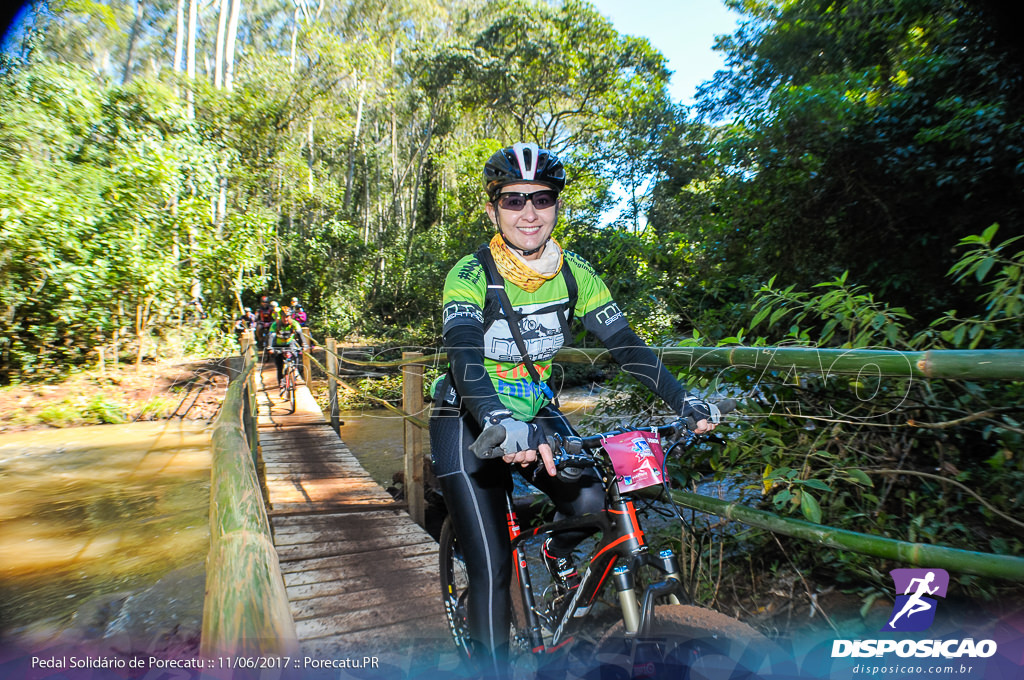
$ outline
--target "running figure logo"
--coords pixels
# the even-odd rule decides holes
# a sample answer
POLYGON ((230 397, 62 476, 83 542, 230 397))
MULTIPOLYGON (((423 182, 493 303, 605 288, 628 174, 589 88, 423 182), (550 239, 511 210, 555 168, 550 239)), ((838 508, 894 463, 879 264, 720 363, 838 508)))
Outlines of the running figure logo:
POLYGON ((926 630, 933 623, 938 601, 928 596, 945 597, 949 580, 949 574, 944 569, 894 569, 890 573, 893 579, 897 594, 890 619, 882 631, 900 631, 909 632, 926 630))

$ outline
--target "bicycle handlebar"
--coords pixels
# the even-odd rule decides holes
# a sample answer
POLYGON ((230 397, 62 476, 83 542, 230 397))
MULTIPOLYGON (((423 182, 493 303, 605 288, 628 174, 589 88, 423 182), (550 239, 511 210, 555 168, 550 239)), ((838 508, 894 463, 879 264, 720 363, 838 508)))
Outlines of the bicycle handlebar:
POLYGON ((269 353, 275 353, 302 352, 304 348, 300 347, 291 347, 285 346, 283 347, 270 347, 266 348, 269 353))
MULTIPOLYGON (((679 418, 667 424, 650 428, 620 428, 612 431, 589 436, 581 439, 583 448, 595 448, 601 445, 602 441, 606 438, 627 432, 639 430, 652 431, 660 435, 670 435, 682 429, 691 430, 696 429, 697 421, 691 416, 684 418, 679 418)), ((737 408, 737 400, 729 398, 715 403, 723 416, 737 408)))
MULTIPOLYGON (((561 455, 556 461, 556 468, 593 466, 594 462, 589 454, 583 453, 584 449, 597 448, 608 437, 634 430, 626 429, 618 429, 613 431, 594 435, 584 438, 553 435, 546 438, 553 452, 561 455)), ((501 446, 506 436, 505 428, 500 425, 486 428, 469 447, 470 451, 480 459, 500 458, 505 454, 501 446)), ((682 429, 689 430, 696 428, 697 422, 691 417, 677 419, 670 423, 649 429, 661 435, 669 435, 682 429)), ((715 403, 723 416, 738 407, 736 400, 729 398, 715 403)))

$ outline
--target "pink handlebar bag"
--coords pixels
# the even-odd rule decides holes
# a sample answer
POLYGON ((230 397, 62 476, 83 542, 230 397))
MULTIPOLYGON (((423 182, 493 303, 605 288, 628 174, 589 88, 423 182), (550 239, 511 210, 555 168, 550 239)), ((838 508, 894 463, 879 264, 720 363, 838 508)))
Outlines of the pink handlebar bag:
POLYGON ((619 490, 624 493, 663 483, 663 469, 664 457, 658 433, 646 431, 631 431, 603 439, 603 446, 611 459, 614 470, 619 481, 619 490))

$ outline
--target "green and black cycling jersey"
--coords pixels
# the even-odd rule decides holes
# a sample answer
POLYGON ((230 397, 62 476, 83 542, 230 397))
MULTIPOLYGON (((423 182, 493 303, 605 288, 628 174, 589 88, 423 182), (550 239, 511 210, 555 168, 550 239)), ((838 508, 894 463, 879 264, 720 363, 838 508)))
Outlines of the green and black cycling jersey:
MULTIPOLYGON (((542 388, 534 383, 509 328, 509 322, 496 295, 488 292, 488 275, 477 254, 461 258, 447 275, 443 297, 443 337, 451 368, 449 374, 455 392, 479 423, 487 413, 508 408, 518 420, 530 421, 550 400, 542 388)), ((594 334, 623 368, 664 399, 676 413, 680 412, 687 393, 631 328, 606 286, 590 264, 576 254, 565 251, 561 272, 531 293, 501 279, 510 303, 521 316, 519 327, 528 352, 542 381, 550 379, 552 357, 572 340, 569 334, 570 315, 582 321, 584 328, 594 334), (575 300, 566 282, 566 267, 575 281, 575 300)), ((450 401, 455 395, 440 395, 450 401)))
POLYGON ((274 321, 270 326, 269 332, 271 340, 271 346, 280 347, 286 346, 293 342, 298 345, 302 345, 302 328, 298 322, 293 319, 286 324, 281 324, 280 320, 274 321))

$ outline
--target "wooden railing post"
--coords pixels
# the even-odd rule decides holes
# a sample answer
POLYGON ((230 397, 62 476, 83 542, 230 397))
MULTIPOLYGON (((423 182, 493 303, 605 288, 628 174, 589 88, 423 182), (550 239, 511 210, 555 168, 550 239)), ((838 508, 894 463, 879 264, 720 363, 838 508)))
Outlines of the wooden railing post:
POLYGON ((336 352, 337 346, 336 341, 332 336, 325 339, 326 353, 326 365, 328 376, 329 408, 330 410, 330 423, 333 430, 340 435, 340 417, 338 399, 338 384, 337 380, 338 362, 336 352))
MULTIPOLYGON (((303 351, 302 356, 302 378, 307 386, 311 386, 311 365, 309 351, 303 351)), ((312 348, 311 334, 307 326, 302 328, 303 338, 303 348, 312 348)))
MULTIPOLYGON (((422 433, 419 427, 405 419, 404 423, 405 461, 404 481, 405 497, 410 515, 414 521, 422 526, 425 522, 424 493, 423 485, 424 463, 422 444, 422 433)), ((420 363, 402 366, 403 378, 403 409, 406 414, 419 416, 424 410, 423 389, 423 380, 424 368, 420 363)), ((419 352, 403 352, 402 356, 403 360, 420 358, 424 355, 419 352)))

